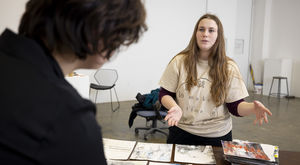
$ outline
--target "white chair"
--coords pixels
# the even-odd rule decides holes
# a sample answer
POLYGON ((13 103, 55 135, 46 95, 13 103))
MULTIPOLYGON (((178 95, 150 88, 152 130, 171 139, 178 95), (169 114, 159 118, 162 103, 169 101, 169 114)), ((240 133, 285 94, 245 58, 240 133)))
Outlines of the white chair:
POLYGON ((120 104, 115 87, 116 83, 116 82, 118 79, 118 75, 117 70, 113 69, 99 69, 95 72, 94 77, 97 82, 97 84, 91 83, 90 85, 90 89, 92 89, 96 90, 95 103, 96 103, 98 92, 100 90, 110 90, 111 109, 114 112, 120 108, 120 104), (112 93, 111 91, 113 87, 117 101, 118 106, 115 108, 113 108, 112 93))

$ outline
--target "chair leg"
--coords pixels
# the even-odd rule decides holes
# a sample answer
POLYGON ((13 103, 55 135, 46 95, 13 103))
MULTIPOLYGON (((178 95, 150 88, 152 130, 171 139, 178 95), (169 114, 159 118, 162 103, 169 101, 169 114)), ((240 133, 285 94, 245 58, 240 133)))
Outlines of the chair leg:
POLYGON ((139 130, 148 130, 152 128, 150 127, 136 127, 135 129, 135 133, 137 133, 138 135, 139 130))
POLYGON ((155 134, 153 133, 157 132, 161 133, 167 136, 168 138, 168 133, 167 133, 161 130, 164 129, 168 129, 168 127, 157 128, 157 120, 152 120, 151 119, 152 123, 150 127, 136 127, 135 129, 135 133, 138 134, 139 130, 146 130, 146 132, 144 134, 144 140, 148 140, 148 136, 151 134, 155 134))
POLYGON ((147 140, 149 135, 152 134, 156 133, 157 132, 161 133, 168 137, 168 133, 165 132, 160 129, 168 129, 166 128, 151 128, 145 132, 144 135, 144 140, 147 140))
POLYGON ((152 128, 157 128, 157 120, 152 120, 152 128))
POLYGON ((96 90, 95 101, 94 103, 96 104, 98 92, 98 90, 96 90))
POLYGON ((280 98, 281 94, 281 79, 278 79, 278 89, 277 98, 280 98))
POLYGON ((289 91, 288 84, 288 80, 286 79, 287 92, 287 96, 289 96, 289 91))
POLYGON ((116 97, 118 105, 117 109, 121 108, 120 107, 120 104, 117 93, 115 88, 114 86, 114 90, 116 97))
POLYGON ((120 107, 120 104, 116 91, 115 87, 114 90, 116 97, 118 106, 115 108, 113 108, 112 95, 111 88, 110 90, 110 94, 111 104, 111 108, 112 112, 113 112, 117 111, 120 107))
POLYGON ((91 88, 89 88, 89 98, 91 101, 91 88))
POLYGON ((112 93, 110 88, 110 95, 111 105, 111 109, 114 113, 113 107, 112 98, 112 93))
POLYGON ((158 132, 163 134, 167 136, 168 136, 168 133, 165 132, 160 129, 169 129, 167 128, 153 128, 153 132, 152 130, 153 133, 158 132))
POLYGON ((272 87, 273 87, 274 77, 272 80, 271 86, 269 92, 269 97, 271 95, 272 87))

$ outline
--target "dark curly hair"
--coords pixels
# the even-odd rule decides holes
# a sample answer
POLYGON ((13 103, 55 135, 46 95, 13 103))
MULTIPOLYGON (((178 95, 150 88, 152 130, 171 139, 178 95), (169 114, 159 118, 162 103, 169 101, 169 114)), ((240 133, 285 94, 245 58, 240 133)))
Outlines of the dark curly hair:
POLYGON ((60 53, 74 53, 78 58, 83 59, 90 55, 106 52, 105 58, 109 59, 113 52, 123 45, 128 46, 133 43, 137 42, 143 32, 147 30, 145 19, 146 13, 143 5, 140 0, 29 0, 26 6, 26 10, 21 20, 19 28, 19 34, 36 40, 45 41, 45 44, 51 52, 56 51, 60 53))

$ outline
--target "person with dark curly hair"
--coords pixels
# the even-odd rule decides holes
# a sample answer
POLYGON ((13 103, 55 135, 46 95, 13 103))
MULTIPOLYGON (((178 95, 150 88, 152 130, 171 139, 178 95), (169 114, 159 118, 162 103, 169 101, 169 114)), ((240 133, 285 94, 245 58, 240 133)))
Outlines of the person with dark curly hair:
POLYGON ((147 29, 145 22, 146 13, 143 3, 139 0, 29 0, 26 5, 25 12, 22 16, 17 34, 7 29, 0 35, 0 64, 1 76, 6 78, 0 82, 0 96, 2 105, 0 111, 0 164, 62 164, 66 165, 89 164, 102 165, 106 163, 103 147, 101 128, 95 119, 96 107, 91 101, 82 98, 74 88, 63 77, 77 69, 97 69, 110 59, 122 46, 128 46, 138 41, 141 36, 147 29))

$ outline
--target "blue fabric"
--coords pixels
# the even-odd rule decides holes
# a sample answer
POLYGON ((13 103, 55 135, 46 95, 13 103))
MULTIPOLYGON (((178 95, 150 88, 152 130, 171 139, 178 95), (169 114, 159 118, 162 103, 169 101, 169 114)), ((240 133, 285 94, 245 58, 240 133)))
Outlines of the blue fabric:
POLYGON ((158 87, 157 89, 151 90, 151 93, 150 94, 146 94, 146 96, 145 100, 143 104, 144 107, 149 108, 153 108, 153 107, 158 99, 159 95, 159 93, 160 89, 158 87))

